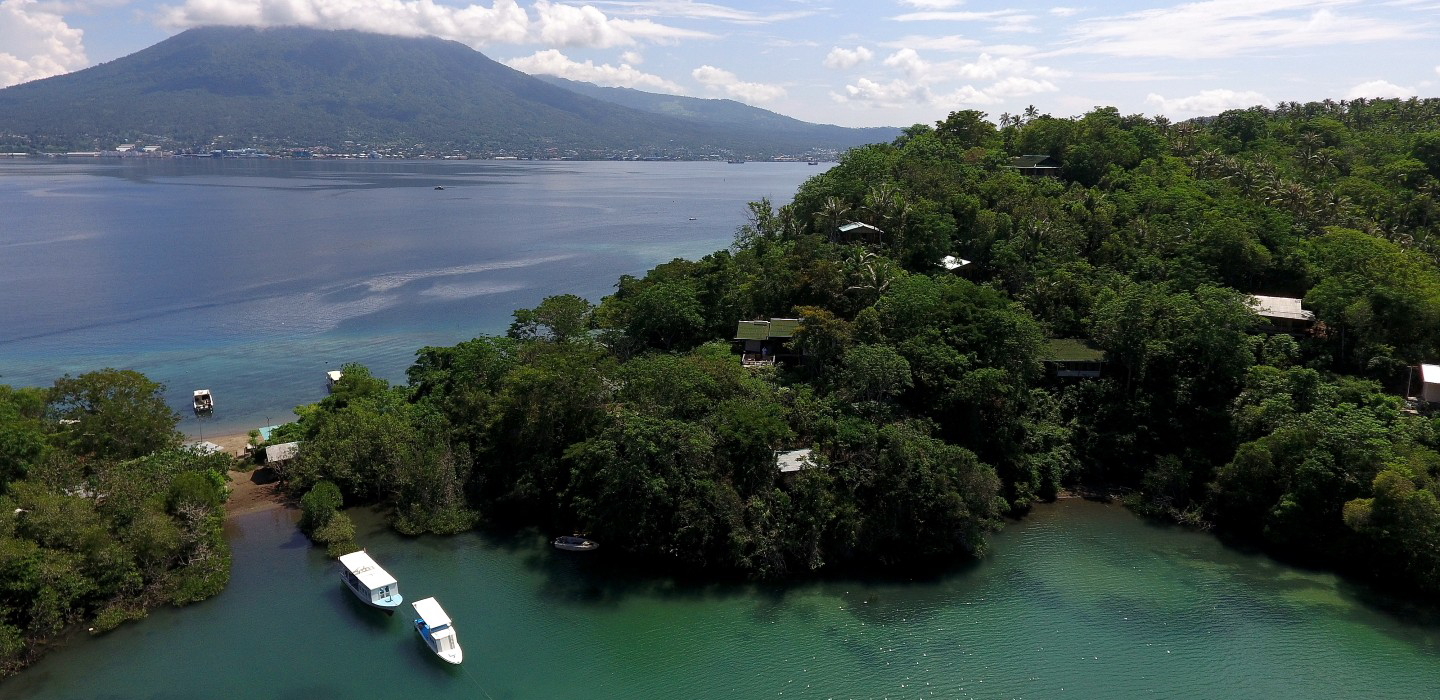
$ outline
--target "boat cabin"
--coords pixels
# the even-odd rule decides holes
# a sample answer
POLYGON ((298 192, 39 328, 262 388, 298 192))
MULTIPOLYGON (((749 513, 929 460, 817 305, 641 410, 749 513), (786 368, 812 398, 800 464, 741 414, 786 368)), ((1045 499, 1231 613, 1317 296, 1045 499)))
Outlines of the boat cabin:
POLYGON ((214 406, 213 397, 209 389, 194 390, 193 397, 193 405, 195 412, 202 413, 212 411, 214 406))
POLYGON ((397 580, 382 568, 363 550, 341 556, 339 559, 343 567, 342 578, 349 588, 364 602, 375 607, 392 608, 399 605, 403 599, 399 592, 397 580))
POLYGON ((327 383, 327 392, 333 392, 335 385, 343 376, 343 372, 339 370, 326 371, 327 383))
POLYGON ((419 617, 414 624, 424 640, 433 652, 448 662, 458 664, 461 660, 461 649, 450 619, 434 597, 415 601, 412 605, 419 617))

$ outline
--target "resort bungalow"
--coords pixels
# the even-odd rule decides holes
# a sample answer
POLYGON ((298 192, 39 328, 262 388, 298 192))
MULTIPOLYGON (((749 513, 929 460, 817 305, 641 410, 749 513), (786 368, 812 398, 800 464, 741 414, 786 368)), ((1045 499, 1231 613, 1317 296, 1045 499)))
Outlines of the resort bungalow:
POLYGON ((1440 403, 1440 365, 1430 364, 1421 364, 1419 368, 1421 387, 1419 398, 1429 403, 1440 403))
POLYGON ((812 455, 812 449, 807 448, 790 451, 779 451, 775 452, 777 469, 782 475, 793 474, 805 469, 817 467, 812 455))
POLYGON ((1096 378, 1101 377, 1105 363, 1103 350, 1094 347, 1084 339, 1050 339, 1043 361, 1056 378, 1096 378))
POLYGON ((1015 170, 1021 174, 1031 177, 1060 177, 1061 164, 1053 158, 1047 155, 1022 155, 1011 158, 1008 167, 1015 170))
POLYGON ((282 466, 290 462, 297 455, 298 451, 299 442, 290 442, 275 445, 267 446, 264 453, 265 466, 272 467, 282 466))
POLYGON ((866 243, 879 243, 882 239, 884 231, 867 223, 851 221, 837 227, 838 241, 843 242, 851 242, 858 241, 866 243))
POLYGON ((741 357, 743 366, 755 366, 773 364, 780 358, 787 358, 795 356, 785 344, 795 335, 800 323, 800 319, 772 318, 768 320, 740 321, 737 325, 737 331, 734 339, 740 347, 741 357))
POLYGON ((1296 335, 1307 333, 1314 323, 1314 314, 1302 308, 1302 300, 1298 298, 1257 295, 1251 295, 1250 303, 1256 314, 1267 321, 1264 331, 1268 333, 1285 333, 1296 335))

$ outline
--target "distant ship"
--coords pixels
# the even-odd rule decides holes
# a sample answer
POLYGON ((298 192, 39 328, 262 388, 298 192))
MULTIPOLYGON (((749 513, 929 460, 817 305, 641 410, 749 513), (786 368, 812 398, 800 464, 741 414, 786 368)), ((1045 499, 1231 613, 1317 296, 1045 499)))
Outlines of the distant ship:
POLYGON ((742 164, 746 162, 745 160, 741 159, 729 159, 727 162, 731 164, 742 164))
POLYGON ((382 568, 363 550, 340 556, 343 568, 341 576, 344 583, 361 601, 370 606, 389 611, 393 611, 403 602, 403 598, 399 592, 397 580, 382 568))

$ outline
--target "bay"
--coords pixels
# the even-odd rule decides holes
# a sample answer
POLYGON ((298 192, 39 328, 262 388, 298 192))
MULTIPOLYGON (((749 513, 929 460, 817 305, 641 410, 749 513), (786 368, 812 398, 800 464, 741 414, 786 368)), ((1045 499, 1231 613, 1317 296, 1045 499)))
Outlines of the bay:
POLYGON ((295 531, 292 513, 274 510, 231 521, 234 579, 220 597, 180 610, 166 609, 97 639, 81 637, 0 687, 6 698, 105 699, 366 697, 371 698, 931 698, 1434 698, 1440 688, 1440 626, 1419 615, 1387 612, 1371 595, 1328 574, 1305 571, 1226 547, 1208 535, 1146 523, 1116 506, 1073 500, 1044 506, 994 537, 991 557, 929 581, 840 580, 784 586, 690 585, 632 574, 607 560, 605 549, 584 556, 557 552, 538 535, 403 538, 388 531, 372 513, 355 513, 362 543, 396 577, 407 600, 436 595, 454 620, 466 658, 458 669, 433 658, 411 627, 409 611, 392 616, 361 606, 341 584, 336 566, 295 531))
POLYGON ((546 296, 571 292, 598 302, 624 273, 637 275, 673 257, 697 258, 728 245, 745 218, 747 202, 769 196, 776 205, 788 202, 801 182, 825 169, 800 163, 475 161, 120 159, 59 162, 0 160, 0 384, 47 387, 58 376, 109 367, 136 369, 167 385, 169 403, 186 417, 181 427, 191 434, 235 432, 290 419, 289 408, 324 397, 324 372, 358 361, 382 377, 401 382, 416 349, 505 331, 514 309, 534 306, 546 296), (216 398, 216 412, 203 424, 188 411, 191 390, 208 387, 216 398))

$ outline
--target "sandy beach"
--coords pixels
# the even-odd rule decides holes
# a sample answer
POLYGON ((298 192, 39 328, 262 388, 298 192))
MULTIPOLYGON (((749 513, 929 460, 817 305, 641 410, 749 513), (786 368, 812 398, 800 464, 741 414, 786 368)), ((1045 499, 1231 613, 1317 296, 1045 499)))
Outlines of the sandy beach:
MULTIPOLYGON (((261 467, 247 471, 229 471, 231 493, 226 503, 226 517, 230 518, 289 506, 271 469, 261 467)), ((222 447, 226 453, 238 457, 244 454, 249 438, 245 432, 209 438, 207 440, 222 447)))

